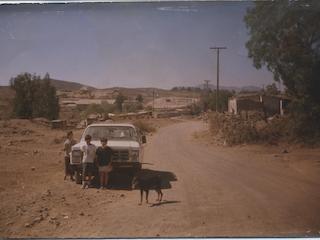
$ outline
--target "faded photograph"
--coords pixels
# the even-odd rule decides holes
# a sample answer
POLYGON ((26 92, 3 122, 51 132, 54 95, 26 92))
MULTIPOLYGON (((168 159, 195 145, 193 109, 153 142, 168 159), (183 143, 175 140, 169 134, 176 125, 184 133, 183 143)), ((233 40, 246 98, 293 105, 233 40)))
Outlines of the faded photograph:
POLYGON ((36 4, 0 4, 0 238, 89 238, 242 237, 320 237, 320 1, 283 1, 163 2, 36 4))

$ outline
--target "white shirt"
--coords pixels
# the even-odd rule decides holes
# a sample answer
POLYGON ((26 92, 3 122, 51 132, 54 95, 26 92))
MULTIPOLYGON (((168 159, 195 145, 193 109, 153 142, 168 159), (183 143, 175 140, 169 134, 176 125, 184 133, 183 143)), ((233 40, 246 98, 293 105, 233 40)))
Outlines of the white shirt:
POLYGON ((82 162, 85 163, 94 163, 94 161, 96 154, 96 146, 92 144, 88 145, 86 144, 84 145, 83 145, 81 149, 83 153, 84 153, 82 162))

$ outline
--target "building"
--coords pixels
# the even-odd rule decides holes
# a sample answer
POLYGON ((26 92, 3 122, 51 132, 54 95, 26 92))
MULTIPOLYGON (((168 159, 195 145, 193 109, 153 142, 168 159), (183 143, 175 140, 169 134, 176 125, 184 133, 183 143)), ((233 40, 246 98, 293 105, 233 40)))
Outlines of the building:
POLYGON ((283 115, 286 113, 290 100, 288 97, 281 95, 270 96, 257 93, 250 94, 240 94, 236 96, 229 98, 228 105, 228 113, 239 114, 243 111, 255 111, 264 112, 266 116, 270 116, 278 114, 283 115))

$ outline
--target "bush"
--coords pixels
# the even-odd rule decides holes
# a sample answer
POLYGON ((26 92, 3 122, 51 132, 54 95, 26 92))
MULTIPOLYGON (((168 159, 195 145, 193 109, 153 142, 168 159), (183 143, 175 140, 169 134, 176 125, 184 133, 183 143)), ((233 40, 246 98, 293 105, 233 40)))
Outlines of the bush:
POLYGON ((303 114, 300 114, 295 117, 291 115, 282 116, 276 115, 266 121, 261 114, 253 112, 247 114, 237 115, 215 113, 209 114, 210 133, 219 141, 224 141, 228 144, 257 143, 268 143, 272 144, 281 141, 301 143, 314 145, 318 143, 320 138, 318 129, 319 125, 315 119, 303 114), (305 122, 308 122, 309 126, 305 127, 305 122), (315 129, 310 132, 310 128, 315 129))
MULTIPOLYGON (((203 111, 212 110, 212 111, 216 111, 216 90, 212 91, 210 91, 202 94, 200 102, 202 107, 203 111)), ((219 93, 218 109, 220 112, 227 111, 228 109, 228 99, 235 94, 233 92, 226 90, 220 90, 219 93)))
POLYGON ((123 112, 138 112, 138 111, 143 109, 143 105, 142 104, 138 102, 139 103, 127 103, 123 104, 122 108, 123 112))
POLYGON ((134 126, 138 128, 143 134, 155 132, 156 130, 154 126, 153 126, 149 123, 145 121, 139 120, 135 120, 137 121, 133 122, 134 126))
POLYGON ((196 103, 193 103, 193 104, 189 106, 189 108, 192 116, 193 115, 200 115, 200 114, 202 110, 200 105, 196 103))
POLYGON ((238 115, 230 115, 219 113, 213 113, 209 115, 210 120, 209 123, 211 132, 216 138, 224 141, 228 144, 232 145, 233 144, 237 144, 254 142, 258 140, 258 134, 256 129, 254 125, 249 121, 245 120, 238 115))
POLYGON ((112 113, 115 111, 116 107, 115 105, 107 103, 108 102, 102 102, 102 104, 91 104, 86 107, 87 108, 80 113, 82 119, 88 118, 87 117, 91 114, 101 114, 112 113))
POLYGON ((56 90, 54 86, 51 86, 49 74, 46 74, 42 80, 40 76, 32 75, 28 73, 24 73, 17 76, 11 79, 10 82, 11 88, 15 90, 16 94, 14 100, 14 113, 16 117, 23 118, 31 118, 44 117, 50 119, 55 119, 59 117, 59 99, 56 95, 56 90))

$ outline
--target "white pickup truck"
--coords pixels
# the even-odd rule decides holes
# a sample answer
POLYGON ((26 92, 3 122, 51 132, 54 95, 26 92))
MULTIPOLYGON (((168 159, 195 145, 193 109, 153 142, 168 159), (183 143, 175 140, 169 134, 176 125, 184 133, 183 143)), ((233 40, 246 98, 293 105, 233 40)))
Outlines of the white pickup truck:
POLYGON ((76 172, 76 182, 81 184, 82 164, 82 159, 83 155, 81 151, 81 147, 86 144, 85 139, 85 135, 91 135, 92 139, 91 143, 97 147, 101 146, 100 139, 104 137, 108 139, 107 145, 112 148, 113 152, 112 161, 113 169, 116 170, 120 168, 128 168, 134 171, 140 170, 141 168, 143 156, 143 144, 146 143, 146 137, 140 133, 138 129, 134 125, 130 124, 116 123, 118 124, 108 123, 100 123, 98 124, 92 124, 88 126, 84 131, 80 140, 80 142, 72 147, 71 156, 70 162, 73 166, 76 172))

